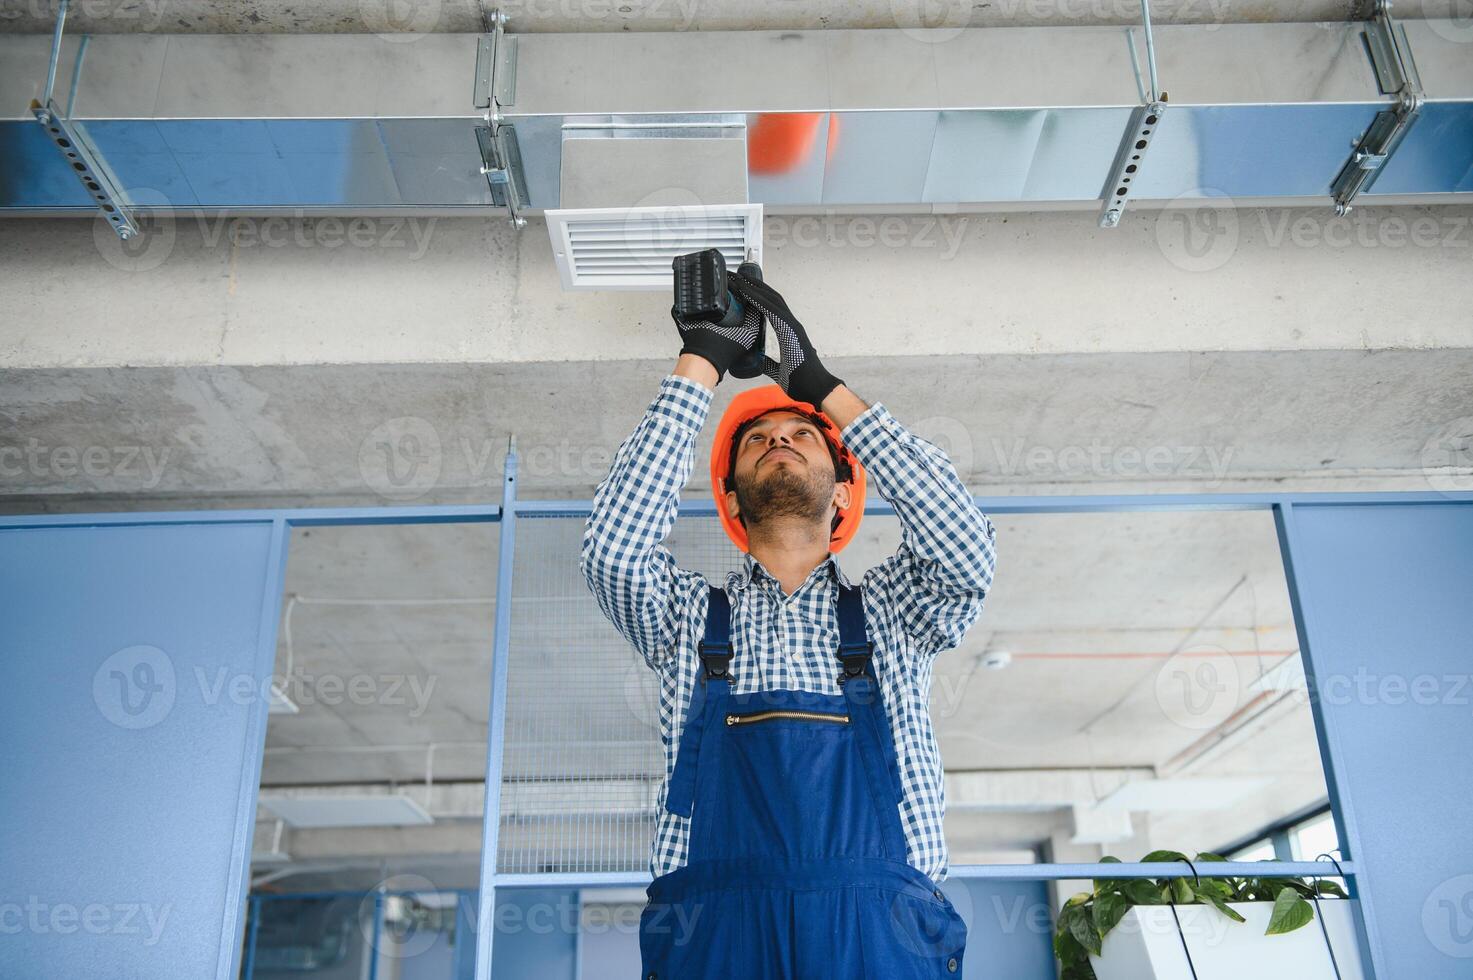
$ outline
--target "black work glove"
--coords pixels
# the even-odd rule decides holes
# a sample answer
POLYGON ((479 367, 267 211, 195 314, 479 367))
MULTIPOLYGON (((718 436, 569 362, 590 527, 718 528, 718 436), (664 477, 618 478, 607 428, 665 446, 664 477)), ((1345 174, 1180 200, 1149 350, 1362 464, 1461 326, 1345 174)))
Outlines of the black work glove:
POLYGON ((777 382, 789 397, 821 408, 822 401, 843 381, 830 373, 824 368, 802 325, 788 308, 781 295, 764 283, 738 275, 729 279, 730 288, 743 301, 748 311, 758 308, 772 327, 779 343, 781 361, 766 358, 763 372, 777 382))
MULTIPOLYGON (((683 342, 680 352, 697 354, 710 362, 717 371, 719 383, 731 366, 752 353, 763 328, 762 313, 748 302, 744 307, 742 324, 728 328, 705 320, 682 320, 675 317, 675 308, 672 304, 671 313, 683 342)), ((734 287, 737 277, 731 274, 728 283, 734 287)))

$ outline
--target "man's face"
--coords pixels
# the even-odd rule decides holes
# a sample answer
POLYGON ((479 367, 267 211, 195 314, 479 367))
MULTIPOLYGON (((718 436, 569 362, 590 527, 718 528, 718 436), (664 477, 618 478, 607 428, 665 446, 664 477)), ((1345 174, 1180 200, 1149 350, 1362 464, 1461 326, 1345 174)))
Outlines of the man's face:
POLYGON ((849 485, 836 483, 832 456, 821 432, 815 424, 794 412, 776 411, 760 417, 741 434, 732 477, 732 488, 727 495, 728 512, 741 515, 749 526, 777 517, 792 517, 819 522, 831 522, 834 506, 848 506, 849 485))

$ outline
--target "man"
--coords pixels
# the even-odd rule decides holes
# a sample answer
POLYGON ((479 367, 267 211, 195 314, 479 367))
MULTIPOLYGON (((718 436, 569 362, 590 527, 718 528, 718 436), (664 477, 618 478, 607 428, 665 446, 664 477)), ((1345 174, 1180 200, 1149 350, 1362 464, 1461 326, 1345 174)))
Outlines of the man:
POLYGON ((676 320, 683 342, 679 359, 597 490, 582 544, 582 570, 602 609, 661 680, 661 725, 666 765, 640 939, 645 980, 960 976, 967 928, 937 885, 946 875, 942 768, 927 709, 934 656, 957 645, 979 614, 994 572, 994 530, 938 447, 907 432, 879 403, 867 404, 823 367, 801 324, 771 287, 738 272, 729 284, 746 309, 740 328, 676 320), (766 318, 777 336, 783 360, 765 364, 776 384, 740 393, 722 419, 711 454, 712 483, 723 527, 746 556, 720 589, 676 563, 662 541, 671 529, 715 387, 734 364, 752 355, 766 318), (834 558, 859 526, 867 482, 891 502, 902 526, 902 542, 896 553, 851 585, 834 558))

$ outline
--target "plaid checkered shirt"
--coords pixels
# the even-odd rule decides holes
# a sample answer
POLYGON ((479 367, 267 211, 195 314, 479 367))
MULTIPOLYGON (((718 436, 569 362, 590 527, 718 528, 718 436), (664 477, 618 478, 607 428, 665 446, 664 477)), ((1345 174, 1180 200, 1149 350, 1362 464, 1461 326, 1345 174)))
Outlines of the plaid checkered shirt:
MULTIPOLYGON (((902 542, 894 555, 864 573, 861 586, 867 625, 875 650, 873 664, 892 731, 905 795, 898 808, 907 843, 907 862, 940 883, 949 869, 942 824, 945 805, 943 771, 928 706, 934 656, 958 645, 979 614, 993 578, 995 532, 939 447, 909 432, 877 401, 841 431, 841 439, 867 470, 868 482, 892 504, 902 527, 902 542)), ((683 723, 701 664, 697 652, 707 616, 708 583, 702 574, 679 567, 663 542, 676 520, 680 494, 691 474, 694 444, 708 414, 713 393, 698 382, 670 374, 635 429, 618 449, 607 477, 598 485, 582 542, 582 571, 603 612, 660 678, 660 721, 665 763, 650 870, 657 877, 686 863, 691 821, 664 808, 683 723)), ((831 554, 792 595, 785 595, 776 579, 748 553, 741 570, 729 573, 724 586, 732 605, 733 694, 782 688, 841 695, 836 661, 838 584, 851 585, 831 554)))

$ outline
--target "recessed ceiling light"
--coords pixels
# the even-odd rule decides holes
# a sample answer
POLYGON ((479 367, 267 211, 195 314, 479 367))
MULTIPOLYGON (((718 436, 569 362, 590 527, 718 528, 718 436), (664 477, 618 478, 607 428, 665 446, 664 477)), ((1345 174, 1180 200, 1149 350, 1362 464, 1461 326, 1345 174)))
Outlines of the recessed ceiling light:
POLYGON ((294 828, 312 828, 427 825, 434 823, 432 816, 410 797, 397 794, 380 795, 319 795, 261 796, 259 804, 294 828))
POLYGON ((1267 779, 1246 777, 1225 777, 1221 778, 1186 778, 1155 780, 1150 779, 1129 781, 1099 803, 1099 807, 1136 811, 1212 811, 1228 809, 1269 784, 1267 779))

